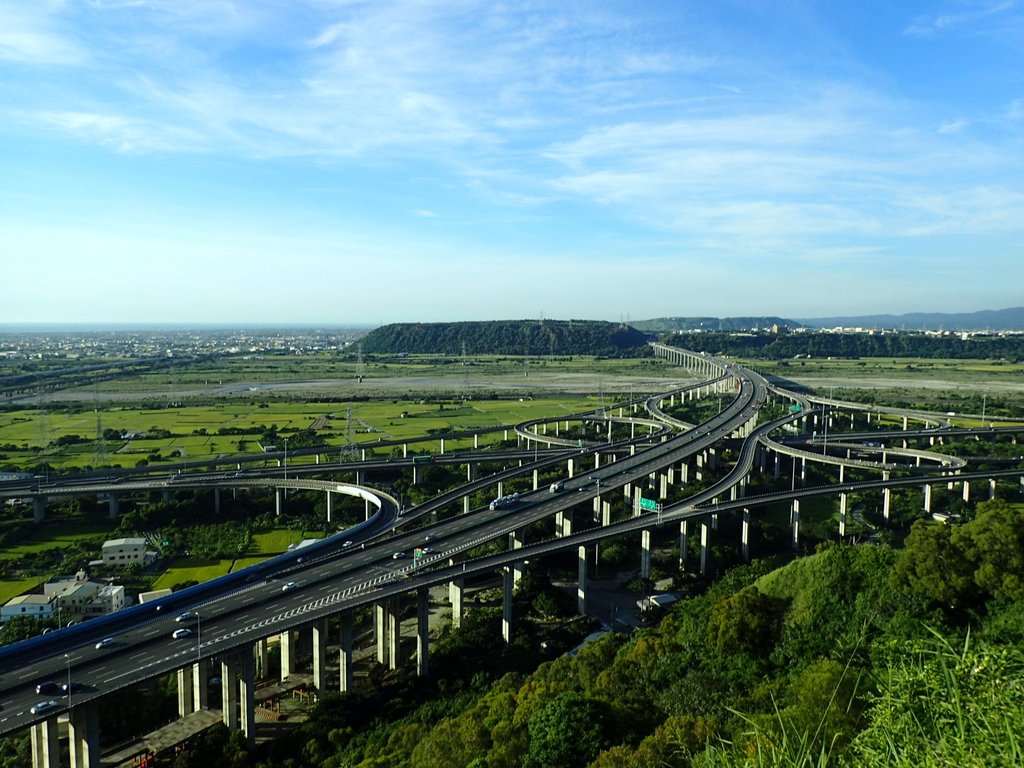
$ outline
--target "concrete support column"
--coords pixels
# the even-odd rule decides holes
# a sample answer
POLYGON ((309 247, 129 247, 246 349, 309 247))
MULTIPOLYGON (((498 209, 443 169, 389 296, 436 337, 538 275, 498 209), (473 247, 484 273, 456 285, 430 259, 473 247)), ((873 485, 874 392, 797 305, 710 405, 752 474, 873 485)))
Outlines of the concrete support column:
POLYGON ((800 470, 799 479, 801 485, 805 485, 806 481, 806 458, 800 457, 800 470))
POLYGON ((312 646, 313 686, 318 691, 325 691, 327 687, 326 680, 326 665, 328 630, 327 619, 321 619, 312 624, 312 646))
POLYGON ((240 691, 240 727, 246 738, 247 745, 250 749, 255 746, 255 684, 254 675, 255 667, 253 654, 242 652, 239 664, 239 677, 238 684, 240 691))
POLYGON ((45 498, 36 496, 32 498, 33 518, 34 522, 42 522, 45 518, 45 498))
POLYGON ((275 490, 275 514, 280 517, 282 510, 282 490, 279 488, 275 490))
POLYGON ((427 588, 419 588, 417 592, 417 644, 416 649, 417 675, 423 677, 429 675, 429 592, 427 588))
POLYGON ((710 564, 710 552, 712 533, 710 521, 708 518, 702 518, 700 522, 701 554, 700 552, 700 575, 703 577, 707 575, 710 564))
POLYGON ((689 536, 688 535, 688 521, 684 520, 680 521, 679 542, 679 567, 681 570, 685 569, 685 565, 688 555, 689 536))
POLYGON ((267 641, 265 638, 256 641, 254 645, 254 656, 256 660, 257 672, 257 676, 262 677, 267 677, 269 673, 268 653, 267 646, 267 641))
POLYGON ((838 479, 839 484, 844 483, 844 475, 845 465, 841 464, 839 466, 839 481, 838 479))
POLYGON ((214 488, 214 514, 219 516, 221 512, 221 499, 220 488, 214 488))
POLYGON ((926 484, 923 489, 924 493, 923 508, 926 513, 931 513, 932 497, 932 490, 930 485, 926 484))
POLYGON ((33 725, 31 729, 31 743, 33 768, 60 768, 60 753, 57 717, 53 716, 33 725))
POLYGON ((582 545, 578 547, 578 577, 577 600, 578 613, 581 615, 586 615, 587 609, 587 572, 588 568, 587 557, 588 555, 586 546, 582 545))
MULTIPOLYGON (((520 529, 509 532, 509 549, 514 551, 524 547, 524 530, 520 529)), ((518 562, 512 566, 513 578, 513 587, 517 587, 523 576, 524 568, 522 564, 518 562)))
POLYGON ((177 669, 177 688, 178 710, 179 717, 184 717, 194 711, 194 697, 192 668, 191 666, 177 669))
POLYGON ((108 498, 108 519, 113 520, 119 520, 119 500, 117 496, 111 493, 108 498))
POLYGON ((533 483, 532 488, 535 492, 539 489, 539 469, 534 469, 532 473, 532 477, 533 483))
POLYGON ((659 491, 658 498, 663 501, 667 499, 668 495, 668 476, 665 474, 659 474, 659 491))
POLYGON ((502 637, 506 643, 511 643, 512 627, 512 599, 514 586, 513 579, 513 572, 509 569, 504 569, 502 573, 503 599, 502 624, 502 637))
POLYGON ((846 531, 846 519, 847 513, 848 497, 846 493, 842 493, 840 497, 839 524, 839 534, 840 538, 845 537, 846 531))
POLYGON ((556 538, 560 538, 563 534, 564 522, 564 518, 565 514, 563 510, 556 513, 554 520, 554 534, 556 538))
POLYGON ((750 557, 749 548, 749 540, 751 517, 749 508, 743 508, 742 512, 741 535, 741 542, 742 558, 744 562, 749 562, 750 557))
POLYGON ((800 522, 799 500, 794 499, 792 503, 791 518, 791 545, 794 550, 798 549, 799 545, 799 520, 800 522))
POLYGON ((643 529, 641 532, 641 578, 648 579, 651 575, 652 566, 651 543, 651 529, 643 529))
POLYGON ((326 518, 328 523, 332 523, 332 507, 333 495, 330 491, 326 491, 326 518))
POLYGON ((567 460, 567 477, 570 479, 574 477, 575 460, 571 458, 567 460))
POLYGON ((420 481, 419 474, 419 468, 415 463, 412 467, 412 485, 418 485, 420 481))
POLYGON ((444 438, 440 438, 440 450, 439 452, 442 456, 445 452, 445 440, 444 438))
POLYGON ((239 725, 238 702, 238 683, 237 679, 238 661, 235 656, 229 656, 221 660, 222 721, 229 730, 236 730, 239 725))
POLYGON ((888 524, 890 516, 891 492, 890 488, 887 487, 883 489, 883 518, 886 524, 888 524))
POLYGON ((965 480, 962 483, 962 496, 964 503, 969 502, 970 498, 970 485, 969 481, 965 480))
POLYGON ((352 657, 353 643, 353 619, 351 611, 345 611, 340 616, 339 671, 339 689, 342 693, 354 691, 353 661, 352 657))
POLYGON ((193 690, 193 711, 200 711, 208 708, 208 691, 209 667, 207 661, 200 661, 192 664, 193 690))
POLYGON ((100 755, 99 724, 96 703, 90 703, 76 705, 69 714, 68 723, 69 750, 71 768, 100 768, 101 764, 100 755))
POLYGON ((293 649, 292 644, 293 639, 297 641, 292 630, 287 630, 279 635, 280 665, 280 678, 283 683, 290 675, 294 673, 294 664, 295 660, 293 651, 297 651, 297 648, 293 649))
POLYGON ((388 660, 387 632, 386 611, 384 603, 380 602, 374 604, 374 624, 376 644, 376 656, 378 664, 386 664, 388 660))
POLYGON ((400 661, 401 630, 400 617, 401 596, 394 596, 386 603, 387 615, 387 623, 389 668, 393 670, 398 669, 400 661))
POLYGON ((989 478, 989 500, 995 499, 996 495, 996 478, 989 478))
POLYGON ((461 625, 461 621, 463 609, 463 578, 458 578, 449 582, 449 600, 452 610, 452 621, 453 627, 457 628, 461 625))

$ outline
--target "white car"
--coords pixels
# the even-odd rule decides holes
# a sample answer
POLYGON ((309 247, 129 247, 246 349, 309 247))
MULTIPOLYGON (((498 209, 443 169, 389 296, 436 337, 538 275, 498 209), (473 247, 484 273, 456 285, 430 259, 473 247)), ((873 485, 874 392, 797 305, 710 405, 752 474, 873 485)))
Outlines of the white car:
POLYGON ((176 617, 175 621, 178 623, 188 623, 192 621, 196 618, 196 614, 190 611, 186 611, 176 617))
POLYGON ((290 581, 282 586, 281 591, 284 592, 289 591, 296 588, 298 585, 295 581, 290 581))
POLYGON ((396 560, 405 558, 406 556, 405 552, 401 551, 400 551, 393 553, 392 558, 392 559, 396 560))
POLYGON ((95 649, 101 649, 115 644, 115 639, 112 637, 108 637, 98 641, 95 645, 95 649))
POLYGON ((185 638, 191 636, 192 632, 191 628, 180 628, 173 631, 172 636, 173 639, 180 639, 185 638))

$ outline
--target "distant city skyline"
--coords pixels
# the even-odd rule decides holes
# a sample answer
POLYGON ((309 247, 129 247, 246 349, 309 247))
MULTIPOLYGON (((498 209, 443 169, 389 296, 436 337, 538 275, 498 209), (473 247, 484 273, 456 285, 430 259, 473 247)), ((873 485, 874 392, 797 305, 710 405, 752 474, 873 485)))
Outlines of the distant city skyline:
POLYGON ((1021 306, 1024 286, 1024 8, 1010 0, 721 2, 497 4, 487 2, 188 0, 0 1, 0 272, 4 288, 0 324, 339 326, 538 317, 610 320, 666 317, 774 315, 793 318, 993 309, 1021 306))

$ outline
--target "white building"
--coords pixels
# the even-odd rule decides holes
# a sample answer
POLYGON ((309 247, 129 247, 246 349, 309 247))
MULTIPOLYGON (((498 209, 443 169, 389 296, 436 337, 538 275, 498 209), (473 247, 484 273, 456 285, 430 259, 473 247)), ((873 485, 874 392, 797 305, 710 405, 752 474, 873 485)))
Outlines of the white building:
POLYGON ((36 619, 51 617, 55 610, 50 598, 45 595, 31 594, 14 597, 0 608, 0 622, 20 616, 29 616, 36 619))
POLYGON ((102 559, 104 564, 108 566, 123 566, 133 563, 144 564, 146 556, 145 546, 147 541, 143 538, 120 538, 106 541, 102 547, 102 559))
POLYGON ((71 616, 92 617, 109 614, 124 607, 125 603, 125 596, 124 587, 120 585, 107 585, 96 582, 86 581, 77 584, 68 588, 56 596, 54 601, 56 610, 63 614, 71 616))

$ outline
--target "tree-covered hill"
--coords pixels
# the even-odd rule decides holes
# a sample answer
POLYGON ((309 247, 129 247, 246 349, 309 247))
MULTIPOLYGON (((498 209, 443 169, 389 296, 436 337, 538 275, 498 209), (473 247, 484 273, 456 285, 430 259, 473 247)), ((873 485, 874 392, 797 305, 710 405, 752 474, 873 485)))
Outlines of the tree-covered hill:
POLYGON ((496 354, 509 355, 564 355, 575 354, 609 356, 632 356, 648 354, 646 334, 627 325, 596 321, 523 320, 449 323, 396 323, 375 329, 362 339, 362 352, 372 354, 439 354, 460 355, 464 352, 470 355, 496 354))
POLYGON ((664 341, 669 344, 691 350, 738 357, 780 360, 803 356, 818 358, 905 357, 954 359, 1004 359, 1014 361, 1024 360, 1024 336, 974 336, 963 339, 955 335, 939 336, 904 333, 872 334, 854 333, 739 334, 717 333, 675 333, 665 336, 664 341))

